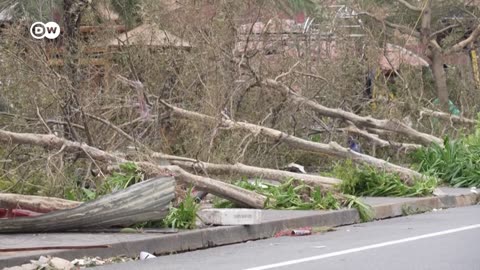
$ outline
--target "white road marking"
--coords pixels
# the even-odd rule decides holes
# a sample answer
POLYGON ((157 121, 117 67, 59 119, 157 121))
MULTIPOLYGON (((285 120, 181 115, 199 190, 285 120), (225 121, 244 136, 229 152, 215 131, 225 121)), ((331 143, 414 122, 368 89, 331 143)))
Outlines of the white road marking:
POLYGON ((334 257, 357 252, 389 246, 429 238, 470 230, 476 229, 480 228, 480 224, 477 224, 469 226, 461 227, 454 229, 447 230, 434 233, 428 234, 392 241, 385 242, 371 245, 355 248, 325 254, 293 260, 267 265, 250 268, 243 270, 262 270, 278 268, 296 264, 319 260, 334 257))

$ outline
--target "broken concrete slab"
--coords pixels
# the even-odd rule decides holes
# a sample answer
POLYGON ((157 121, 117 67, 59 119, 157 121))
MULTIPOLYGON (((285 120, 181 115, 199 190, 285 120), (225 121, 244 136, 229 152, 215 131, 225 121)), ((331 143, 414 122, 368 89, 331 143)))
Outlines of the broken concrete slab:
POLYGON ((198 212, 199 217, 205 224, 220 225, 248 225, 259 224, 262 220, 262 211, 257 209, 204 209, 198 212))

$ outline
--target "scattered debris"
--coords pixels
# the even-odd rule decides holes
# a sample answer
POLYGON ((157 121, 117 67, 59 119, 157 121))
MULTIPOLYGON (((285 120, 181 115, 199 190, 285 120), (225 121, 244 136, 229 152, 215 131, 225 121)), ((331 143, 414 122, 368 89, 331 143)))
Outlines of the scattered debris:
POLYGON ((31 264, 24 264, 20 266, 16 266, 8 268, 4 268, 4 270, 35 270, 39 269, 52 270, 71 270, 76 269, 75 265, 71 262, 67 260, 61 258, 55 257, 49 257, 42 256, 37 260, 31 260, 31 264))
POLYGON ((304 166, 295 163, 291 163, 282 169, 291 172, 293 172, 307 174, 307 172, 305 170, 304 166))
POLYGON ((300 236, 311 235, 312 233, 311 229, 295 229, 297 230, 292 230, 291 233, 292 236, 300 236))
POLYGON ((149 259, 156 258, 156 256, 150 253, 143 251, 140 254, 140 260, 144 260, 149 259))
POLYGON ((302 228, 292 229, 288 229, 277 232, 274 236, 274 237, 291 236, 301 236, 308 235, 312 234, 312 227, 300 227, 302 228))
POLYGON ((85 257, 81 259, 76 259, 71 261, 71 263, 75 265, 75 267, 79 268, 100 266, 109 264, 122 263, 128 262, 130 261, 134 261, 134 259, 124 256, 116 256, 118 257, 105 258, 105 259, 98 257, 85 257))
MULTIPOLYGON (((131 261, 134 261, 134 259, 128 257, 122 256, 107 258, 103 259, 99 257, 86 257, 69 261, 62 258, 56 257, 44 256, 40 256, 38 260, 31 260, 29 264, 24 264, 20 266, 16 266, 7 268, 3 268, 3 270, 76 270, 81 268, 85 268, 106 265, 108 264, 123 263, 131 261)), ((156 257, 148 253, 151 256, 156 257)))
POLYGON ((69 270, 74 268, 74 265, 69 261, 61 258, 55 257, 51 259, 49 263, 54 269, 63 270, 69 270))

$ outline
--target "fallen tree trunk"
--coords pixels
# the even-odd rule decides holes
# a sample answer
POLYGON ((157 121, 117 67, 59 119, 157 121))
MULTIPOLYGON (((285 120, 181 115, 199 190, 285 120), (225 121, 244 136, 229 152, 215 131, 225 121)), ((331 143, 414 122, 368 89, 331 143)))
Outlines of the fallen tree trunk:
MULTIPOLYGON (((209 178, 194 175, 189 173, 177 166, 162 166, 147 162, 137 162, 136 164, 143 169, 147 170, 154 175, 172 175, 177 174, 182 181, 196 186, 208 192, 218 196, 237 203, 240 205, 256 208, 263 208, 267 198, 254 192, 242 189, 233 185, 209 178)), ((6 143, 27 144, 41 146, 50 149, 62 149, 65 151, 83 151, 89 157, 95 160, 112 163, 123 163, 128 162, 128 160, 82 143, 74 142, 63 139, 51 134, 47 135, 26 133, 18 133, 2 130, 0 128, 0 141, 6 143)))
POLYGON ((435 111, 427 109, 422 109, 424 110, 420 111, 420 116, 423 117, 424 115, 449 121, 453 123, 463 124, 470 125, 476 125, 477 121, 473 119, 466 118, 442 112, 435 111))
POLYGON ((137 164, 143 169, 155 172, 160 169, 172 172, 179 181, 190 184, 199 189, 231 201, 240 206, 256 208, 264 208, 267 201, 266 197, 257 193, 239 187, 231 184, 226 183, 210 178, 192 174, 175 165, 165 166, 160 166, 147 162, 138 162, 137 164))
POLYGON ((26 233, 55 232, 84 229, 93 229, 108 228, 114 226, 128 226, 136 223, 154 220, 160 220, 166 216, 170 202, 174 199, 175 181, 173 177, 160 177, 138 183, 118 192, 104 196, 94 201, 86 202, 75 208, 71 209, 52 212, 37 217, 9 219, 0 220, 0 233, 26 233))
POLYGON ((365 117, 339 109, 334 109, 326 107, 297 93, 291 91, 289 87, 279 82, 272 79, 268 79, 261 82, 266 86, 280 91, 285 95, 289 97, 291 101, 299 105, 304 105, 321 115, 329 117, 342 119, 348 121, 350 121, 358 127, 381 129, 395 132, 401 134, 427 146, 433 143, 442 144, 442 140, 439 138, 429 134, 420 132, 397 120, 377 119, 370 117, 365 117))
POLYGON ((289 178, 293 178, 301 180, 310 185, 317 186, 321 186, 329 188, 341 182, 341 180, 334 178, 314 175, 291 172, 245 165, 240 163, 232 164, 217 164, 204 162, 200 162, 196 160, 157 153, 153 153, 152 157, 168 160, 171 164, 180 166, 180 167, 188 169, 194 169, 195 171, 204 172, 217 175, 228 174, 237 174, 248 177, 255 178, 262 178, 274 180, 281 182, 289 178))
MULTIPOLYGON (((261 134, 287 144, 293 148, 309 152, 317 153, 344 159, 350 159, 355 162, 368 165, 394 173, 398 173, 401 178, 408 182, 423 176, 423 175, 413 170, 396 165, 384 160, 355 152, 341 146, 334 142, 327 144, 318 143, 302 139, 274 129, 243 122, 235 122, 229 119, 222 119, 221 127, 227 129, 236 129, 246 131, 258 136, 261 134)), ((214 123, 218 121, 218 119, 213 117, 179 108, 165 102, 160 101, 176 115, 186 119, 210 123, 214 123)))
POLYGON ((19 209, 28 210, 40 213, 46 213, 54 211, 74 208, 82 204, 82 202, 72 201, 58 198, 37 196, 24 195, 16 194, 10 194, 0 193, 0 208, 13 209, 19 209))

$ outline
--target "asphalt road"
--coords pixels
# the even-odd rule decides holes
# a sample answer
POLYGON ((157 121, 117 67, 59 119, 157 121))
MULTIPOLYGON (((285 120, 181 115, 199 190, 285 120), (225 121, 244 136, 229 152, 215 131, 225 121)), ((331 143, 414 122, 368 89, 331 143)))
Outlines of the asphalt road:
POLYGON ((96 268, 94 269, 143 269, 182 270, 180 269, 237 270, 290 269, 298 270, 339 269, 372 270, 376 269, 403 270, 429 269, 442 270, 480 270, 480 205, 469 207, 452 209, 405 217, 338 228, 335 232, 310 236, 294 237, 284 237, 227 246, 155 258, 147 260, 96 268))

